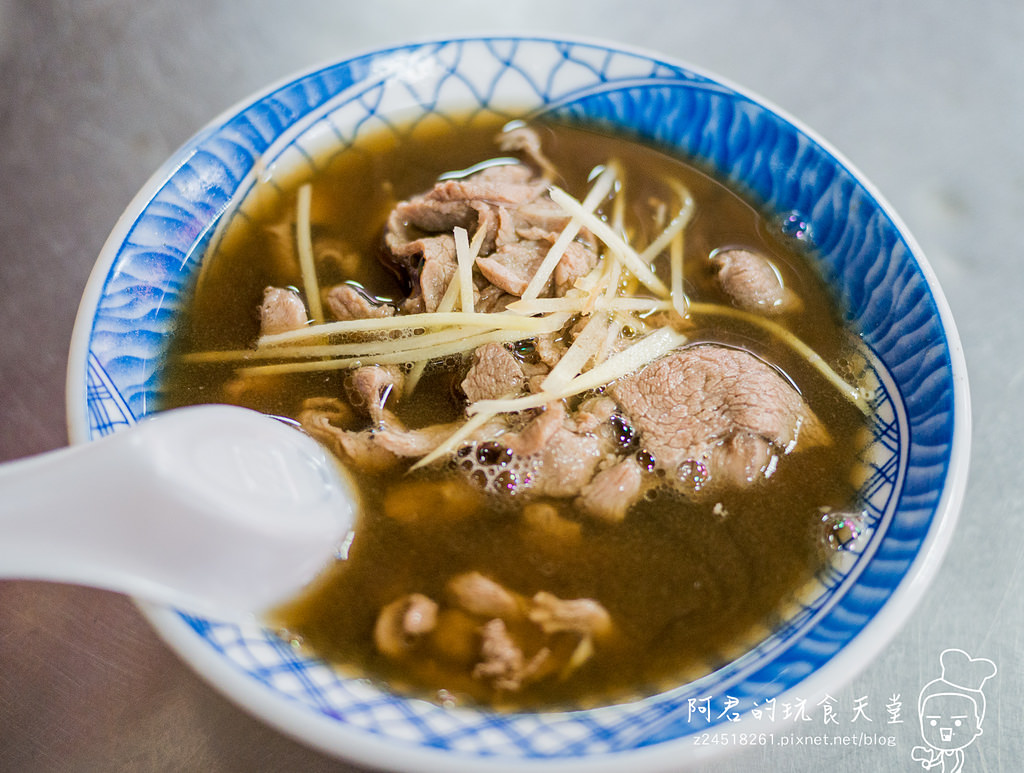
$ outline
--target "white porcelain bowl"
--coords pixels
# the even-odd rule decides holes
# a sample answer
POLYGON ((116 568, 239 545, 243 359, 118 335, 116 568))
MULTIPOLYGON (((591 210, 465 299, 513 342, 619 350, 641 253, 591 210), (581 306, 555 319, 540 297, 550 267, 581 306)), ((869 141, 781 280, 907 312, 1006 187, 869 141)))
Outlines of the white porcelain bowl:
POLYGON ((680 62, 602 42, 499 36, 416 43, 365 53, 284 81, 221 116, 178 151, 132 201, 103 249, 84 296, 71 347, 67 395, 71 438, 79 443, 116 431, 151 411, 160 391, 165 351, 206 249, 241 207, 260 173, 314 169, 355 138, 434 113, 464 113, 467 108, 515 118, 526 110, 612 125, 673 150, 728 181, 774 216, 780 227, 809 240, 816 260, 869 352, 867 376, 875 382, 873 432, 861 494, 867 515, 864 535, 777 632, 731 663, 696 682, 636 702, 576 712, 503 714, 467 708, 453 710, 383 691, 365 681, 346 679, 257 626, 239 626, 146 605, 141 608, 168 643, 215 687, 273 726, 329 753, 370 765, 405 771, 603 771, 663 769, 707 756, 718 748, 694 743, 699 734, 718 729, 764 731, 757 708, 772 700, 832 692, 872 660, 896 630, 925 589, 949 541, 964 490, 968 459, 969 413, 965 365, 954 324, 931 269, 900 222, 870 184, 822 139, 750 93, 680 62))

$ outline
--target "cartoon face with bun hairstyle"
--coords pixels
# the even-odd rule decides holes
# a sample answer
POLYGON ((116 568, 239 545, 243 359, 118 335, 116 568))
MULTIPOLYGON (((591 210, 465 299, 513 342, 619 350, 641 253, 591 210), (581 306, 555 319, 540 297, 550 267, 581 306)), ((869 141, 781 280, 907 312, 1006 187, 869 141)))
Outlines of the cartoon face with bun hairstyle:
POLYGON ((911 756, 927 770, 937 767, 945 773, 963 770, 963 749, 981 735, 986 703, 982 688, 985 682, 996 674, 996 667, 989 659, 973 659, 963 650, 949 649, 942 652, 940 659, 942 670, 941 676, 925 685, 920 694, 918 704, 922 737, 928 747, 915 747, 911 756))

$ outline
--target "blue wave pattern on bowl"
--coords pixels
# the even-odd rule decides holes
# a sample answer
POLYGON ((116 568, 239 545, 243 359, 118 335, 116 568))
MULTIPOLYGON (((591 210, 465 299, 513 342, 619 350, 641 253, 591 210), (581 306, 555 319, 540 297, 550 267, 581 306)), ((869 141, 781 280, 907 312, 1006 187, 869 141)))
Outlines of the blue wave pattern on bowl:
POLYGON ((874 536, 849 571, 825 579, 824 592, 790 619, 784 629, 746 655, 696 683, 631 704, 543 717, 444 709, 425 702, 398 698, 358 680, 347 680, 262 631, 182 615, 182 621, 235 668, 308 709, 382 737, 474 755, 544 758, 618 751, 679 738, 712 727, 791 689, 830 660, 862 630, 896 587, 926 537, 945 475, 953 421, 948 349, 926 281, 898 229, 864 186, 805 133, 740 92, 680 66, 598 45, 530 39, 489 39, 435 42, 367 55, 314 72, 264 95, 232 117, 200 134, 178 154, 163 184, 138 213, 112 262, 94 317, 83 391, 94 437, 108 433, 150 411, 159 397, 160 364, 178 311, 197 272, 203 249, 226 214, 236 211, 268 157, 318 165, 314 139, 326 133, 335 144, 348 142, 360 130, 391 126, 391 114, 424 115, 473 107, 501 112, 523 107, 617 126, 674 149, 733 181, 775 213, 805 224, 825 275, 833 280, 848 313, 881 365, 874 444, 883 451, 864 490, 874 536), (877 298, 874 287, 896 286, 895 303, 877 298), (695 711, 693 701, 706 698, 707 711, 695 711), (413 78, 410 62, 421 68, 413 78))

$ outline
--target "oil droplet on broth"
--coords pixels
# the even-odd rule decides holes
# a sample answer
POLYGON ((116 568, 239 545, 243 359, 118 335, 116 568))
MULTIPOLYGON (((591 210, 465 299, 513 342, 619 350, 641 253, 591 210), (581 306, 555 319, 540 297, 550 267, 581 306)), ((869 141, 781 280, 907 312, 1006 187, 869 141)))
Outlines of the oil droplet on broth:
POLYGON ((836 551, 852 550, 865 531, 864 513, 834 512, 827 508, 823 508, 821 519, 823 528, 821 538, 823 543, 826 547, 836 551))
POLYGON ((812 239, 811 228, 807 218, 799 212, 793 211, 788 215, 783 217, 779 225, 781 232, 786 236, 801 242, 808 242, 812 239))

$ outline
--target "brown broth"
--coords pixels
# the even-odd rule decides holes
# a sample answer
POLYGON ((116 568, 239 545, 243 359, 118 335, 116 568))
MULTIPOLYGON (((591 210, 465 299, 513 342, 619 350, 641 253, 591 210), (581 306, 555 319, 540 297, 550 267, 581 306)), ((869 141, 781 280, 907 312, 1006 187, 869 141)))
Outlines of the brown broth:
MULTIPOLYGON (((276 614, 282 628, 311 651, 351 673, 370 676, 398 690, 437 699, 522 707, 592 705, 635 697, 700 676, 754 645, 776 624, 783 608, 829 559, 822 547, 821 507, 845 508, 854 500, 853 475, 863 417, 799 357, 755 327, 711 316, 697 319, 692 338, 747 348, 785 372, 829 429, 835 443, 788 456, 768 482, 699 502, 663 490, 634 506, 623 523, 611 525, 583 521, 580 541, 570 549, 532 535, 519 518, 520 503, 485 497, 472 517, 424 519, 411 526, 382 515, 384 497, 405 478, 357 475, 364 506, 350 552, 306 595, 276 614), (595 597, 608 609, 621 634, 615 646, 603 649, 568 678, 535 682, 514 696, 497 694, 469 676, 431 662, 392 663, 374 650, 372 632, 380 608, 399 595, 416 591, 438 599, 451 575, 477 569, 526 597, 543 589, 563 598, 595 597)), ((829 361, 840 361, 850 341, 833 301, 805 255, 747 201, 693 167, 650 147, 585 129, 541 126, 545 151, 563 175, 560 186, 582 196, 592 169, 614 156, 622 162, 634 207, 629 216, 635 244, 646 244, 657 231, 649 222, 649 199, 668 199, 665 175, 685 181, 699 205, 686 234, 686 289, 692 299, 724 303, 707 266, 707 254, 716 247, 745 246, 769 253, 803 302, 803 310, 786 318, 793 332, 829 361)), ((265 285, 301 285, 296 267, 281 264, 261 223, 252 225, 209 256, 169 361, 164 408, 200 402, 235 402, 280 415, 295 416, 304 397, 342 394, 343 373, 277 377, 265 388, 239 389, 232 383, 233 365, 185 365, 175 357, 183 352, 250 347, 259 330, 255 313, 265 285)), ((448 127, 408 143, 374 137, 339 155, 314 182, 314 237, 342 242, 345 250, 364 257, 348 276, 325 269, 321 285, 354 278, 379 297, 400 298, 402 286, 374 260, 384 219, 393 203, 430 187, 441 172, 466 168, 494 155, 495 125, 455 131, 448 127)), ((465 366, 460 361, 452 370, 433 369, 398 415, 412 427, 454 419, 462 409, 450 395, 465 366)), ((288 221, 295 201, 293 191, 266 211, 266 223, 288 221)), ((581 520, 569 502, 556 503, 570 519, 581 520)))

